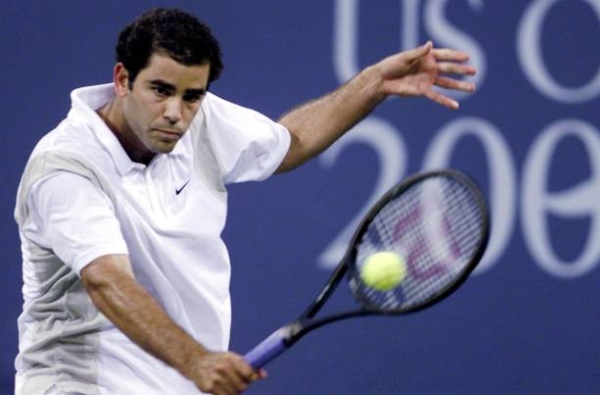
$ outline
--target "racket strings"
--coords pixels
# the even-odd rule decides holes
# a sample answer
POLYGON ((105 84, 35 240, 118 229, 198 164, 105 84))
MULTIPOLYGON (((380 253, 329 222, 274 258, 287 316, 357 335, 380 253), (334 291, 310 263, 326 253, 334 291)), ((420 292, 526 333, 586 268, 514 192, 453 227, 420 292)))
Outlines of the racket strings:
POLYGON ((387 203, 372 219, 357 246, 356 267, 350 270, 352 290, 360 301, 369 307, 382 311, 396 312, 410 310, 429 302, 445 291, 457 281, 469 267, 482 241, 482 229, 485 215, 477 197, 469 186, 453 178, 439 176, 425 179, 416 183, 387 203), (378 291, 364 283, 360 275, 361 266, 368 256, 379 251, 394 251, 403 257, 406 264, 406 277, 397 287, 389 291, 378 291))

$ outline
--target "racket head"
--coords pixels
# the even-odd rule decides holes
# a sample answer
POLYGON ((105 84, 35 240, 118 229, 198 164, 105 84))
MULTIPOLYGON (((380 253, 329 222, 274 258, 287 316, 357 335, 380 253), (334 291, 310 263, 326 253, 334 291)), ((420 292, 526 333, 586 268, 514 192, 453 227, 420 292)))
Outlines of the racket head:
POLYGON ((386 193, 367 214, 353 236, 345 259, 346 273, 350 288, 355 298, 362 306, 362 312, 372 314, 405 314, 423 309, 446 297, 462 284, 474 269, 482 257, 488 242, 490 225, 486 202, 476 183, 468 176, 456 170, 444 169, 418 174, 409 178, 386 193), (406 276, 395 288, 385 291, 376 290, 365 283, 360 273, 368 256, 383 250, 398 253, 406 264, 406 276))

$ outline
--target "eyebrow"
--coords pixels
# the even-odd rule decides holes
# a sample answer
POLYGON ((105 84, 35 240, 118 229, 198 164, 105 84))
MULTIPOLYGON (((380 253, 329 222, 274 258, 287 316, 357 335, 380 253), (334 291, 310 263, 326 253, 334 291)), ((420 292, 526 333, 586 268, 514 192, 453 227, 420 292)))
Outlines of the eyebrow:
POLYGON ((152 80, 148 83, 153 86, 157 86, 169 91, 175 91, 176 89, 177 88, 173 85, 162 80, 152 80))
MULTIPOLYGON (((176 87, 174 85, 167 82, 163 80, 158 79, 156 80, 152 80, 150 81, 150 85, 160 87, 170 92, 174 92, 176 91, 176 87)), ((186 95, 193 94, 198 95, 202 95, 206 94, 207 90, 206 88, 201 88, 197 89, 186 89, 184 94, 186 95)))

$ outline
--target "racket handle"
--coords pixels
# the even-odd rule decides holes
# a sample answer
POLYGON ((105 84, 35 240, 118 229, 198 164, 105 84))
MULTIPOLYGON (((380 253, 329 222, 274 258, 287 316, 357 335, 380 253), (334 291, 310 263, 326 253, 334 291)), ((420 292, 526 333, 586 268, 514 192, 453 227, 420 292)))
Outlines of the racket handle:
POLYGON ((244 359, 255 369, 259 369, 288 349, 289 346, 286 341, 287 328, 283 327, 276 331, 269 336, 247 353, 244 355, 244 359))

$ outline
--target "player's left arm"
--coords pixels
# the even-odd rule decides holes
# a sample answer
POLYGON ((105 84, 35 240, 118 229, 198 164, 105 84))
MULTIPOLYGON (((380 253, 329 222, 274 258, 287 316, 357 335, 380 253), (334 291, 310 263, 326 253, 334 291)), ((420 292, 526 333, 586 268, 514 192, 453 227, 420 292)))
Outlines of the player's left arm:
POLYGON ((475 87, 473 83, 443 76, 449 74, 462 76, 476 74, 475 68, 466 64, 469 58, 466 53, 449 49, 434 49, 432 43, 428 42, 420 47, 392 55, 364 69, 348 82, 332 92, 302 105, 285 114, 279 121, 283 125, 291 132, 291 146, 277 172, 285 172, 293 169, 322 152, 374 109, 377 105, 390 96, 423 96, 451 109, 457 109, 459 105, 457 101, 436 90, 436 87, 473 93, 475 87))

